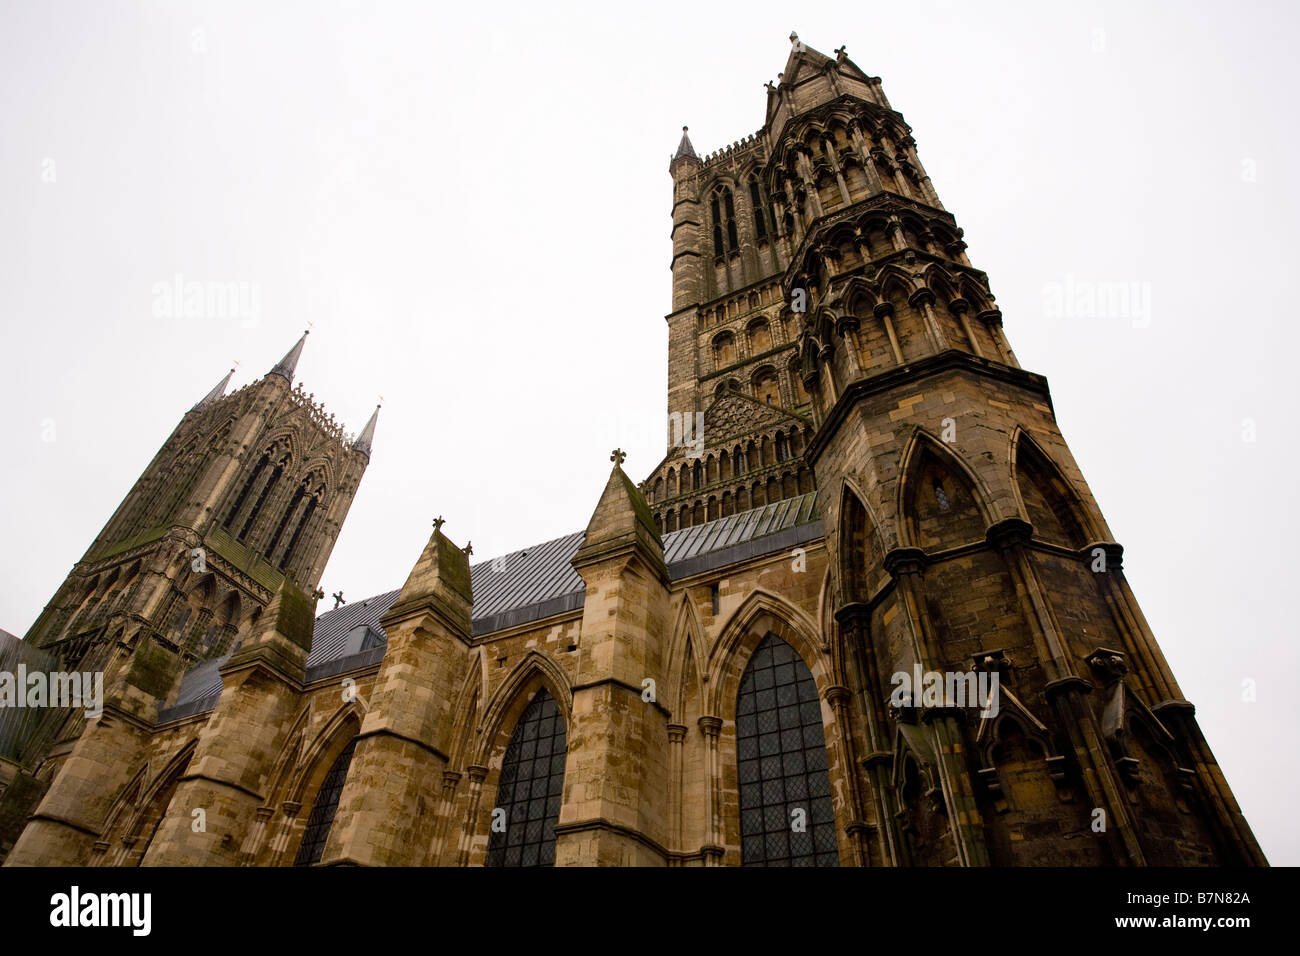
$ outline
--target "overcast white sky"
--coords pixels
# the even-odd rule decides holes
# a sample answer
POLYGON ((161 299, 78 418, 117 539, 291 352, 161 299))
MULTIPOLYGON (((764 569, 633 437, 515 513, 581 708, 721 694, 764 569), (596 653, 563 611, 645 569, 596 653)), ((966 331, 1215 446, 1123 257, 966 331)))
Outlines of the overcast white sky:
POLYGON ((1294 274, 1297 258, 1295 5, 1286 3, 644 3, 634 12, 622 3, 10 2, 0 6, 0 383, 0 627, 22 635, 186 410, 238 360, 235 388, 266 372, 311 321, 315 326, 298 369, 303 385, 355 431, 384 396, 373 460, 321 584, 355 599, 400 586, 441 513, 448 533, 485 559, 585 527, 618 444, 629 451, 626 470, 640 480, 663 455, 670 244, 669 156, 686 123, 701 154, 756 131, 764 121, 764 84, 784 66, 791 29, 826 54, 843 43, 913 126, 921 158, 1000 301, 1010 342, 1025 367, 1049 376, 1061 427, 1125 553, 1127 576, 1271 862, 1300 864, 1294 809, 1297 782, 1296 621, 1290 544, 1297 540, 1294 274), (180 273, 189 282, 243 282, 258 294, 257 320, 155 317, 152 288, 180 273), (1150 309, 1135 317, 1053 310, 1052 290, 1132 282, 1150 309), (1243 680, 1256 681, 1256 702, 1243 702, 1243 680))

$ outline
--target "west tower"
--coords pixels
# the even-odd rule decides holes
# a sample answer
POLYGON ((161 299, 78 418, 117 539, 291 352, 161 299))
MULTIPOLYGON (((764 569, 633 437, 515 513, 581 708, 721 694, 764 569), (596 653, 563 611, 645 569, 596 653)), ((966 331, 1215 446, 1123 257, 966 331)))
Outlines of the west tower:
POLYGON ((830 568, 826 598, 838 632, 827 650, 837 657, 857 706, 860 767, 851 776, 871 823, 858 829, 865 857, 895 864, 1261 864, 1265 861, 1124 577, 1121 553, 1057 426, 1045 378, 1018 367, 987 277, 970 262, 955 217, 944 209, 917 153, 911 129, 871 78, 840 49, 828 58, 791 36, 793 47, 777 84, 768 84, 765 125, 755 133, 701 159, 685 130, 672 161, 673 311, 668 315, 670 419, 703 419, 694 447, 674 427, 668 455, 643 486, 663 532, 796 495, 815 483, 830 568), (967 679, 997 673, 1000 706, 995 716, 898 694, 896 675, 921 672, 967 679))

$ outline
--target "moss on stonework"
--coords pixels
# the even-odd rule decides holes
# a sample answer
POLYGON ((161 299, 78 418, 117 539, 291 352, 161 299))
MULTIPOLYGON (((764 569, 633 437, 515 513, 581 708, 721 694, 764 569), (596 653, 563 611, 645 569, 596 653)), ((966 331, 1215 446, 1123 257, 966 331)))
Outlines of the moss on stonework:
POLYGON ((159 699, 164 698, 170 689, 176 664, 176 657, 169 651, 156 645, 151 641, 142 641, 133 655, 127 682, 149 695, 159 699))

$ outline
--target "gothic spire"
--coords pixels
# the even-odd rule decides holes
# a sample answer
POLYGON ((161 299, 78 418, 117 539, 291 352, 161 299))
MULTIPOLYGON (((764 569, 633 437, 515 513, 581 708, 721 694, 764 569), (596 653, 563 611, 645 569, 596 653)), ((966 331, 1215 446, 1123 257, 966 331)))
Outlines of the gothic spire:
POLYGON ((304 331, 303 335, 289 352, 274 366, 269 374, 278 374, 292 384, 293 376, 307 336, 310 331, 304 331))
POLYGON ((682 126, 683 134, 673 160, 686 158, 699 159, 688 136, 688 126, 682 126))
POLYGON ((381 405, 378 405, 353 445, 354 450, 366 456, 367 460, 370 458, 378 413, 381 405))
POLYGON ((204 407, 214 402, 223 397, 235 370, 232 368, 218 384, 202 399, 192 408, 196 409, 204 407))

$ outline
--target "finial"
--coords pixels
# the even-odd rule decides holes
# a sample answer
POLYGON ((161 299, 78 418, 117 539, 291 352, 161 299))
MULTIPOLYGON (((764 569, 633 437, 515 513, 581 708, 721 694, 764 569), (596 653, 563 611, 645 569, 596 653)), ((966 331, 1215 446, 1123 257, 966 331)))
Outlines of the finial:
POLYGON ((325 596, 324 590, 318 587, 312 591, 312 596, 317 600, 322 600, 325 596))
POLYGON ((626 453, 621 450, 621 448, 617 448, 611 453, 610 460, 618 466, 620 466, 626 458, 626 453))
POLYGON ((684 125, 682 128, 683 132, 684 133, 688 132, 688 126, 684 125))
POLYGON ((467 544, 463 550, 467 557, 473 555, 472 541, 466 543, 467 544))
POLYGON ((790 42, 793 43, 797 42, 799 38, 797 32, 792 31, 789 37, 790 42))
POLYGON ((343 596, 343 592, 341 588, 340 591, 336 592, 332 595, 335 601, 334 609, 338 609, 342 605, 347 603, 343 596))
POLYGON ((843 45, 834 51, 838 57, 842 57, 846 56, 846 45, 843 45))
POLYGON ((445 522, 445 520, 441 515, 434 519, 433 520, 433 527, 435 532, 440 532, 441 528, 445 522))

